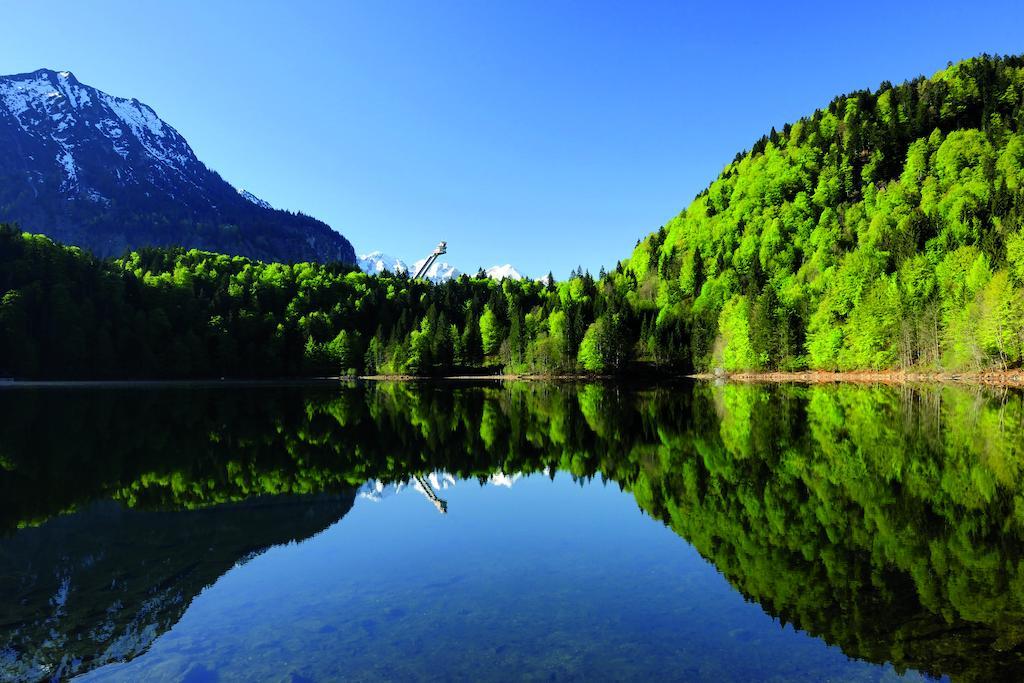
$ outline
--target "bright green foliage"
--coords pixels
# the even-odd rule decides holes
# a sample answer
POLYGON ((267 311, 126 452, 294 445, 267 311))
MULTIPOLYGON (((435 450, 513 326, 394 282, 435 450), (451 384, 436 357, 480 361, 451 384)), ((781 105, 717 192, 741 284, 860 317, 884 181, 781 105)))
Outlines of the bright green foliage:
POLYGON ((1020 233, 1024 198, 1024 59, 982 57, 962 62, 928 78, 839 97, 824 109, 758 141, 751 151, 738 155, 693 203, 658 232, 642 241, 616 281, 636 308, 654 307, 682 318, 690 331, 688 355, 696 369, 802 368, 847 369, 914 367, 969 369, 1018 365, 1024 308, 1018 292, 1024 281, 1024 240, 1020 233))
POLYGON ((577 361, 585 371, 600 373, 614 372, 623 369, 627 358, 628 351, 623 318, 619 313, 603 315, 588 327, 579 348, 577 361))
POLYGON ((550 353, 553 366, 559 367, 564 365, 569 350, 568 323, 566 313, 560 310, 552 312, 548 319, 548 332, 550 343, 550 353))
POLYGON ((760 360, 752 347, 749 328, 750 314, 747 298, 736 294, 725 304, 719 317, 719 330, 722 338, 723 346, 721 353, 721 366, 728 371, 738 371, 755 369, 760 365, 760 360))
POLYGON ((497 353, 501 342, 503 338, 500 321, 495 313, 490 306, 485 306, 483 313, 480 318, 479 324, 482 343, 483 352, 489 355, 497 353))
POLYGON ((579 350, 577 359, 581 366, 585 369, 592 372, 601 372, 605 370, 605 359, 601 349, 602 326, 600 322, 594 322, 588 329, 581 343, 579 350))
POLYGON ((325 347, 329 358, 339 369, 344 375, 361 367, 361 347, 359 335, 342 329, 329 344, 325 347))

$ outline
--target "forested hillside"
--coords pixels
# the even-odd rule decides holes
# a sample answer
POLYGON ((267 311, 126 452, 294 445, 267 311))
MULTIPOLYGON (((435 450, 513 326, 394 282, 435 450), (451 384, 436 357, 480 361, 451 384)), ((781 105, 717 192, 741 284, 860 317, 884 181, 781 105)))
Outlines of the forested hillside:
POLYGON ((465 276, 437 285, 402 274, 368 275, 344 264, 268 264, 243 258, 182 249, 148 249, 111 261, 101 261, 82 250, 0 225, 0 378, 270 377, 371 373, 432 375, 464 370, 534 372, 589 370, 602 371, 623 367, 629 356, 628 310, 607 279, 600 284, 586 273, 563 283, 465 276))
POLYGON ((928 78, 835 98, 828 107, 770 134, 736 158, 686 210, 639 244, 617 281, 637 311, 657 314, 658 326, 680 322, 689 332, 685 353, 697 369, 876 369, 887 368, 972 369, 1020 365, 1024 338, 1024 238, 1020 228, 1024 207, 1024 59, 985 57, 956 64, 928 78))

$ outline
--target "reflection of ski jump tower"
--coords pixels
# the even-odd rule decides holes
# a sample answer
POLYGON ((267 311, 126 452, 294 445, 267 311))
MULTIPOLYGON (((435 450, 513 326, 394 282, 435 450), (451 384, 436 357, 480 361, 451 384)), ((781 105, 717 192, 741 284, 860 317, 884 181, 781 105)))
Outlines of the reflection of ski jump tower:
POLYGON ((417 487, 424 495, 438 510, 442 514, 446 514, 447 510, 447 502, 438 497, 427 480, 419 474, 412 476, 418 485, 417 487))
POLYGON ((439 256, 446 253, 446 242, 443 240, 427 258, 418 270, 412 279, 418 279, 424 276, 434 264, 437 260, 439 256))

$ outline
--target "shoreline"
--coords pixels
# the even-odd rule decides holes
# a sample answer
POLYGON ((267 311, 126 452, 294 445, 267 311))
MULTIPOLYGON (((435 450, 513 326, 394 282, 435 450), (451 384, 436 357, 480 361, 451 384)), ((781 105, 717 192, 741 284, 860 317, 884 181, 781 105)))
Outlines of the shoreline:
POLYGON ((100 379, 36 380, 0 379, 0 389, 22 387, 78 387, 209 386, 293 386, 350 382, 547 382, 563 382, 668 383, 683 380, 744 383, 839 384, 870 384, 893 385, 920 384, 948 384, 1024 388, 1024 369, 1004 371, 937 372, 915 371, 791 371, 671 374, 626 373, 618 375, 568 374, 466 374, 433 376, 419 375, 345 375, 271 378, 121 379, 104 380, 100 379))
POLYGON ((936 372, 916 371, 857 371, 833 372, 829 371, 757 372, 744 372, 720 374, 708 373, 695 373, 687 376, 693 379, 705 381, 723 380, 727 382, 750 383, 841 384, 881 384, 890 385, 913 384, 949 384, 991 386, 1024 387, 1024 369, 1003 371, 936 372))
MULTIPOLYGON (((349 378, 342 376, 338 379, 355 379, 364 381, 381 382, 445 381, 592 381, 622 380, 630 381, 628 377, 624 376, 577 374, 494 374, 478 375, 462 374, 460 375, 362 375, 349 378)), ((667 375, 662 380, 677 379, 681 376, 667 375)))

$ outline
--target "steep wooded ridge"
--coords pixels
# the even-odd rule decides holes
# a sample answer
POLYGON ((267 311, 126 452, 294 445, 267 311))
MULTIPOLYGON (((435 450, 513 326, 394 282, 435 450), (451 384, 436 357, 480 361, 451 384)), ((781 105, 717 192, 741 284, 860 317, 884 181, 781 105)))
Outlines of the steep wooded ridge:
POLYGON ((42 69, 31 73, 0 77, 0 221, 16 222, 60 241, 89 249, 98 256, 118 256, 130 249, 154 246, 185 246, 270 261, 356 262, 353 248, 345 238, 314 217, 274 209, 249 194, 242 194, 199 161, 185 139, 146 105, 134 99, 114 97, 78 81, 71 72, 42 69))
POLYGON ((681 324, 686 333, 668 353, 687 357, 698 370, 935 368, 966 369, 1020 365, 1024 338, 1024 237, 1020 231, 1024 199, 1024 59, 983 56, 952 65, 930 77, 835 98, 827 107, 759 140, 751 151, 739 154, 691 205, 656 233, 641 241, 617 278, 636 310, 657 315, 653 331, 644 331, 645 349, 655 350, 656 328, 681 324))

